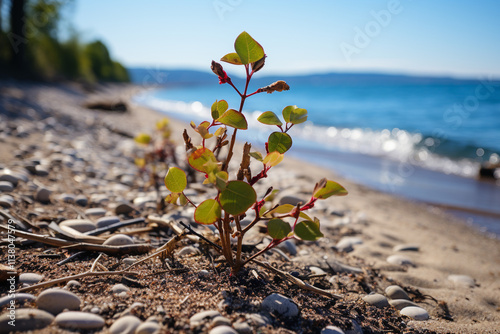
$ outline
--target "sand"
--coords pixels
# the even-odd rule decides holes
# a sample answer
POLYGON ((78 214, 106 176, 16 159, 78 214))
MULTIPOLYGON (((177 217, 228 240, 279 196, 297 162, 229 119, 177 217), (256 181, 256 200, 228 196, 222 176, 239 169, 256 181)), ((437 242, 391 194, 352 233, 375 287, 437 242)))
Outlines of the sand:
MULTIPOLYGON (((422 295, 430 297, 418 303, 430 311, 431 320, 421 321, 406 320, 410 328, 431 330, 440 333, 500 333, 500 241, 484 234, 457 218, 437 208, 375 191, 341 178, 332 171, 312 165, 306 162, 285 157, 285 161, 277 167, 274 173, 283 174, 289 173, 298 179, 310 180, 311 186, 323 176, 342 184, 349 192, 348 196, 331 199, 323 209, 343 213, 343 217, 329 216, 322 226, 340 226, 343 222, 350 233, 362 239, 362 243, 353 246, 354 250, 346 255, 347 259, 360 259, 376 272, 387 277, 387 285, 392 282, 422 295), (394 254, 406 256, 414 264, 401 266, 389 263, 385 259, 394 254), (474 279, 474 287, 452 282, 449 275, 466 275, 474 279), (447 320, 437 314, 436 301, 446 302, 451 320, 447 320), (395 252, 392 248, 399 245, 413 245, 418 247, 418 251, 395 252)), ((2 106, 6 106, 5 96, 16 96, 36 103, 46 110, 52 109, 75 116, 82 112, 81 103, 88 98, 79 87, 56 85, 29 85, 10 82, 2 85, 2 106)), ((149 131, 156 120, 161 119, 163 115, 130 102, 131 109, 126 113, 99 113, 88 111, 88 115, 80 115, 83 122, 87 116, 98 117, 112 129, 133 135, 141 131, 149 131)), ((127 101, 146 87, 122 85, 118 86, 101 87, 98 96, 114 99, 118 97, 127 101)), ((6 164, 11 160, 14 145, 23 143, 23 138, 0 141, 0 163, 6 164)), ((189 128, 188 124, 171 119, 174 136, 181 143, 181 133, 184 128, 189 128)), ((380 286, 378 292, 383 293, 385 286, 380 286)), ((334 245, 335 236, 328 236, 334 245)))

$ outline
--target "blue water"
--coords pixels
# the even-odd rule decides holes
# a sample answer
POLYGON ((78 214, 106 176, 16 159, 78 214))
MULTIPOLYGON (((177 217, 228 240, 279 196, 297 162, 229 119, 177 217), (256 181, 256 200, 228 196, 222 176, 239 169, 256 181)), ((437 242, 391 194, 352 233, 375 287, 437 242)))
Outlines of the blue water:
MULTIPOLYGON (((333 169, 347 177, 381 190, 402 194, 407 197, 451 206, 464 207, 500 214, 500 186, 493 182, 487 183, 475 180, 480 164, 485 162, 500 163, 500 83, 491 81, 425 80, 392 82, 385 80, 334 82, 307 80, 295 77, 289 81, 291 89, 285 92, 269 94, 263 93, 250 97, 243 108, 250 126, 246 137, 263 144, 272 129, 257 122, 256 118, 261 112, 270 110, 279 115, 286 105, 295 105, 308 110, 309 117, 306 123, 294 127, 291 132, 294 142, 291 152, 301 155, 309 154, 309 159, 333 169), (469 194, 477 199, 484 193, 489 194, 477 204, 467 199, 469 194), (428 180, 439 180, 434 187, 430 187, 428 180), (445 184, 454 185, 447 193, 445 184), (457 191, 464 193, 457 197, 457 191), (341 161, 333 162, 341 156, 341 161)), ((215 78, 215 84, 191 84, 154 90, 136 98, 138 101, 154 108, 165 111, 181 119, 198 122, 210 119, 210 106, 216 100, 228 100, 230 108, 238 109, 239 97, 229 85, 218 85, 215 78)), ((488 230, 500 234, 500 218, 487 218, 488 230)), ((264 85, 262 80, 249 88, 251 92, 264 85)), ((468 217, 476 222, 482 218, 468 217)))

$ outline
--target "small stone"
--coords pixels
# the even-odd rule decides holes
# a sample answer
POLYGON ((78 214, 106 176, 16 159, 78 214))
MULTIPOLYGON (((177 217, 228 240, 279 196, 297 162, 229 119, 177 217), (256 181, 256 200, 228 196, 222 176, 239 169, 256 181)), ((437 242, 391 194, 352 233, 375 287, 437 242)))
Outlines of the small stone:
POLYGON ((314 275, 322 275, 327 273, 322 269, 318 267, 314 266, 310 266, 309 269, 314 275))
POLYGON ((405 315, 415 320, 420 321, 428 320, 429 316, 428 312, 424 309, 420 307, 410 306, 408 306, 400 310, 400 314, 405 315))
POLYGON ((223 316, 216 316, 216 317, 212 319, 211 323, 211 327, 215 327, 224 325, 229 326, 231 325, 231 321, 227 318, 223 316))
POLYGON ((110 334, 134 334, 135 331, 141 324, 142 323, 140 319, 134 316, 130 315, 127 315, 122 317, 117 320, 110 326, 109 331, 110 334))
POLYGON ((414 266, 414 263, 408 257, 400 255, 390 255, 386 260, 388 263, 396 265, 405 265, 414 266))
POLYGON ((37 309, 22 308, 15 310, 15 327, 13 327, 8 323, 13 320, 10 317, 10 312, 6 312, 0 315, 0 333, 7 333, 11 332, 10 329, 14 329, 16 332, 25 331, 30 331, 44 328, 51 324, 54 319, 53 315, 45 311, 37 309))
POLYGON ((28 293, 16 293, 14 294, 8 294, 5 296, 0 298, 0 307, 2 307, 11 303, 11 300, 18 301, 16 302, 23 301, 33 301, 37 298, 33 295, 28 293))
POLYGON ((43 276, 39 274, 33 273, 23 273, 19 275, 19 283, 24 284, 31 284, 29 285, 35 284, 39 282, 43 279, 43 276))
POLYGON ((241 321, 233 323, 233 326, 237 333, 242 334, 252 334, 252 328, 250 327, 248 323, 241 321))
POLYGON ((67 282, 66 287, 69 288, 77 288, 81 287, 81 283, 75 280, 71 280, 67 282))
POLYGON ((372 293, 362 298, 365 302, 378 308, 383 308, 388 307, 390 306, 388 300, 385 296, 382 295, 377 293, 372 293))
POLYGON ((11 208, 14 204, 14 199, 12 196, 8 195, 1 195, 0 198, 0 206, 6 208, 11 208))
POLYGON ((277 293, 273 293, 265 298, 262 302, 261 307, 265 310, 271 313, 275 313, 285 318, 294 317, 298 315, 299 311, 298 307, 292 300, 287 297, 277 293))
POLYGON ((103 244, 103 245, 116 246, 130 245, 135 244, 133 240, 130 236, 122 234, 116 234, 107 239, 103 244))
POLYGON ((409 306, 414 306, 418 307, 419 306, 415 303, 409 300, 401 299, 393 299, 389 301, 389 302, 391 306, 399 310, 409 306))
POLYGON ((213 310, 206 310, 208 311, 204 311, 197 313, 191 317, 189 321, 190 323, 190 327, 193 328, 197 327, 201 325, 206 321, 214 318, 218 316, 221 316, 220 312, 213 310))
POLYGON ((397 245, 393 247, 393 251, 396 252, 406 252, 410 251, 417 252, 419 251, 419 247, 418 245, 404 244, 400 244, 402 245, 397 245))
POLYGON ((49 172, 44 166, 38 165, 36 166, 35 167, 35 174, 38 176, 44 177, 49 175, 49 172))
POLYGON ((116 216, 107 216, 99 218, 96 222, 97 228, 102 228, 116 223, 120 222, 120 218, 116 216))
POLYGON ((363 240, 361 238, 357 237, 351 237, 347 236, 349 237, 344 237, 339 240, 335 247, 339 252, 350 252, 354 250, 354 245, 362 244, 363 240))
POLYGON ((126 258, 125 258, 121 261, 126 265, 131 265, 137 261, 137 259, 136 258, 128 257, 126 258))
POLYGON ((345 333, 346 334, 363 334, 363 330, 361 326, 355 320, 351 320, 351 324, 352 328, 348 330, 346 328, 345 333))
POLYGON ((16 173, 11 170, 7 169, 4 169, 4 170, 0 172, 0 181, 7 181, 11 183, 14 187, 17 186, 18 182, 21 181, 21 177, 16 173))
POLYGON ((293 256, 295 256, 297 253, 297 248, 294 241, 292 239, 288 239, 283 242, 279 244, 278 248, 284 251, 293 256))
POLYGON ((46 188, 42 187, 41 187, 37 189, 35 197, 35 200, 41 203, 46 203, 50 202, 50 199, 51 191, 46 188))
POLYGON ((39 309, 42 309, 56 315, 61 312, 65 309, 72 310, 79 310, 80 308, 81 301, 79 297, 73 293, 69 291, 57 288, 52 288, 43 291, 36 299, 36 303, 39 309))
POLYGON ((258 313, 252 313, 247 315, 247 321, 248 321, 253 325, 257 327, 268 326, 266 325, 271 324, 272 321, 266 316, 258 313))
POLYGON ((407 293, 400 287, 396 285, 392 285, 388 287, 385 290, 386 295, 391 299, 401 299, 410 300, 410 299, 407 293))
POLYGON ((178 252, 178 256, 191 256, 196 255, 201 253, 199 249, 195 247, 191 246, 187 246, 183 248, 178 252))
POLYGON ((161 328, 161 326, 157 323, 159 322, 151 321, 146 321, 141 324, 136 328, 135 333, 136 334, 155 334, 160 332, 161 328))
POLYGON ((204 269, 203 269, 198 272, 198 277, 201 278, 208 278, 210 276, 210 272, 204 269))
POLYGON ((74 203, 75 199, 75 196, 71 194, 64 193, 59 196, 58 197, 59 200, 66 203, 74 203))
POLYGON ((321 266, 324 270, 333 271, 333 273, 362 273, 363 271, 362 269, 344 264, 338 261, 334 258, 330 257, 325 261, 326 267, 321 266))
POLYGON ((102 208, 90 208, 86 210, 85 211, 85 215, 91 218, 97 218, 105 216, 106 212, 106 210, 102 208))
POLYGON ((234 329, 232 327, 226 326, 219 326, 214 328, 209 331, 209 334, 238 334, 238 332, 234 329))
POLYGON ((452 281, 454 283, 459 286, 467 287, 472 288, 476 286, 475 281, 472 277, 465 275, 449 275, 448 278, 448 280, 452 281))
POLYGON ((12 192, 14 190, 14 186, 11 182, 7 181, 0 181, 0 192, 12 192))
POLYGON ((123 292, 127 292, 131 289, 123 284, 119 283, 120 284, 115 284, 111 289, 112 292, 116 294, 123 292))
POLYGON ((126 203, 121 203, 115 207, 115 214, 118 215, 122 215, 120 214, 127 215, 135 211, 135 208, 130 205, 126 203))
POLYGON ((320 333, 323 334, 345 334, 345 332, 343 330, 336 326, 328 326, 324 328, 323 328, 320 333))
POLYGON ((101 328, 106 324, 103 318, 97 314, 77 311, 68 311, 58 314, 55 319, 55 324, 63 328, 88 330, 101 328))
POLYGON ((89 220, 85 219, 71 219, 63 221, 58 225, 61 226, 67 226, 76 230, 79 232, 83 233, 97 229, 96 228, 96 224, 93 222, 89 220))
POLYGON ((88 200, 86 196, 84 195, 79 195, 75 197, 75 203, 80 206, 84 207, 87 206, 88 202, 88 200))

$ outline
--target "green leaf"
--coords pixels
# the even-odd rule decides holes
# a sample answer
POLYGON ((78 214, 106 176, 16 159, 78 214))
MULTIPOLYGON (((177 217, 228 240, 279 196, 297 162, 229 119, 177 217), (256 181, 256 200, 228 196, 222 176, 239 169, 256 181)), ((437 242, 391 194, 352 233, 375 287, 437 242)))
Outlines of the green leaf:
POLYGON ((292 139, 287 133, 279 132, 273 132, 269 137, 268 142, 268 146, 269 152, 274 152, 276 151, 283 154, 284 153, 289 150, 292 145, 292 139))
POLYGON ((168 195, 167 195, 165 199, 165 202, 176 205, 178 199, 180 195, 180 193, 172 193, 168 195))
POLYGON ((219 100, 221 101, 216 101, 212 104, 211 109, 211 114, 213 119, 215 120, 219 118, 228 108, 228 103, 224 100, 219 100))
POLYGON ((314 192, 313 197, 320 199, 325 199, 331 196, 344 196, 348 194, 347 190, 342 186, 336 182, 324 179, 322 179, 318 184, 314 192))
POLYGON ((271 125, 276 125, 280 126, 283 124, 275 113, 271 111, 266 111, 259 116, 257 120, 262 123, 264 124, 271 125))
MULTIPOLYGON (((272 214, 286 214, 291 212, 291 211, 296 207, 290 204, 285 204, 278 206, 278 207, 271 211, 265 216, 267 216, 271 217, 272 214)), ((307 220, 312 220, 306 213, 302 212, 300 212, 299 216, 307 220)))
POLYGON ((164 179, 167 189, 174 193, 179 193, 183 192, 187 185, 187 180, 185 172, 179 168, 175 167, 170 167, 164 179))
POLYGON ((312 241, 314 241, 319 239, 324 236, 323 235, 320 230, 319 223, 320 222, 314 221, 306 220, 298 223, 295 227, 294 232, 297 237, 303 240, 312 241))
POLYGON ((262 164, 273 167, 277 165, 282 161, 284 157, 283 154, 280 153, 276 151, 266 154, 268 155, 262 160, 262 164))
POLYGON ((241 62, 240 56, 236 53, 228 53, 219 60, 232 64, 237 65, 243 65, 242 60, 241 62))
POLYGON ((255 191, 252 186, 245 182, 241 181, 231 181, 227 183, 227 184, 225 189, 220 193, 219 200, 222 207, 226 212, 232 215, 239 215, 244 213, 255 203, 257 196, 255 191))
POLYGON ((188 158, 188 162, 195 170, 206 173, 208 172, 209 163, 218 163, 212 151, 206 148, 202 147, 193 152, 188 158))
POLYGON ((289 234, 292 230, 289 224, 280 219, 276 218, 275 219, 271 219, 268 223, 267 228, 268 226, 268 234, 274 239, 280 240, 288 236, 289 234))
POLYGON ((221 123, 232 127, 238 129, 246 130, 248 126, 247 122, 243 114, 233 109, 229 109, 221 116, 216 120, 221 123))
POLYGON ((263 158, 261 153, 256 151, 254 152, 250 152, 249 155, 255 159, 259 161, 263 161, 263 158))
POLYGON ((226 187, 228 179, 228 173, 224 171, 220 171, 215 174, 216 179, 215 181, 215 185, 216 187, 219 191, 223 191, 226 187))
POLYGON ((248 33, 244 31, 237 37, 234 45, 236 53, 238 54, 242 64, 247 64, 255 62, 259 60, 265 56, 264 51, 261 45, 252 38, 248 33))
POLYGON ((152 139, 150 135, 143 133, 139 133, 134 139, 137 143, 146 145, 150 143, 152 139))
POLYGON ((216 200, 212 199, 208 199, 199 204, 195 211, 194 216, 195 221, 200 224, 210 225, 218 221, 221 217, 221 208, 219 204, 216 200))
POLYGON ((295 124, 299 124, 304 122, 307 121, 307 110, 302 108, 297 108, 293 110, 292 111, 290 115, 290 123, 295 124))

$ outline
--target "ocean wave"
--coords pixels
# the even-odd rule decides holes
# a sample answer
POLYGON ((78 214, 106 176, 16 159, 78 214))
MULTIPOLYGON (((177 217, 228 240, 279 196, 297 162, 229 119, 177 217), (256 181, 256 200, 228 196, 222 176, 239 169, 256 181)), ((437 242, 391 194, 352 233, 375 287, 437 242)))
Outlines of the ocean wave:
MULTIPOLYGON (((323 126, 309 121, 299 126, 293 127, 290 132, 295 144, 303 148, 313 148, 317 150, 332 151, 345 151, 368 155, 414 165, 448 174, 453 174, 468 177, 476 177, 481 163, 469 157, 459 157, 451 152, 450 157, 443 154, 445 146, 456 146, 448 140, 418 133, 413 133, 398 128, 390 129, 376 130, 357 128, 346 128, 331 126, 323 126)), ((136 96, 136 102, 186 121, 200 122, 211 118, 210 113, 210 107, 203 105, 200 101, 189 102, 160 99, 147 94, 136 96)), ((256 120, 262 111, 254 111, 245 114, 250 128, 249 132, 241 132, 244 139, 250 139, 257 144, 263 144, 272 130, 268 126, 264 126, 256 120)), ((492 152, 489 159, 492 163, 500 161, 498 154, 492 152)), ((466 151, 473 151, 472 157, 477 150, 477 156, 481 155, 481 149, 470 147, 466 151)))

